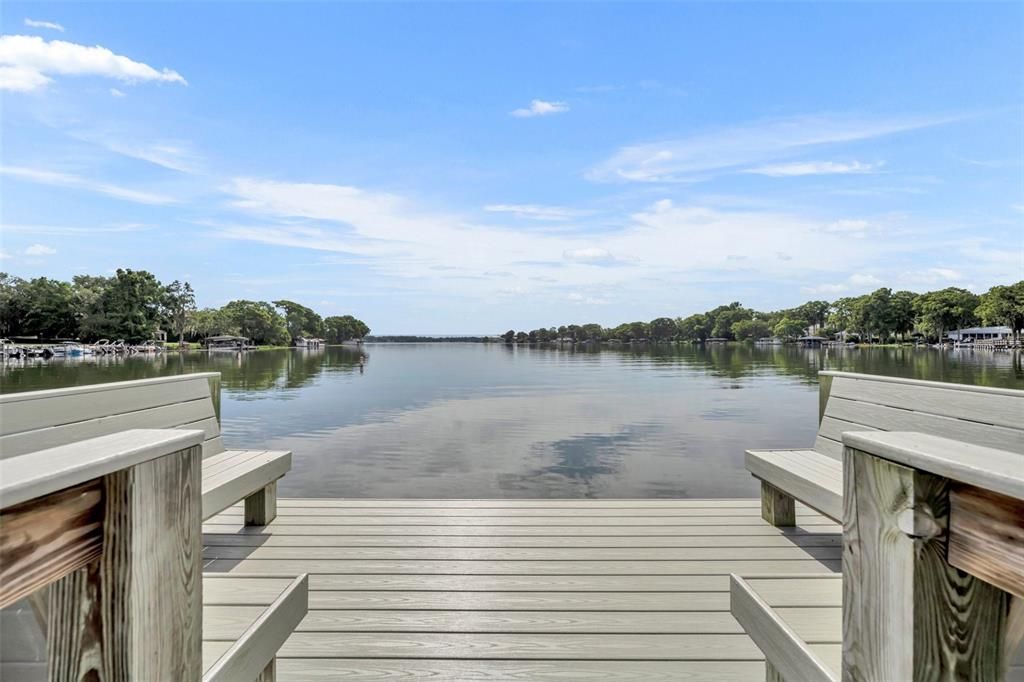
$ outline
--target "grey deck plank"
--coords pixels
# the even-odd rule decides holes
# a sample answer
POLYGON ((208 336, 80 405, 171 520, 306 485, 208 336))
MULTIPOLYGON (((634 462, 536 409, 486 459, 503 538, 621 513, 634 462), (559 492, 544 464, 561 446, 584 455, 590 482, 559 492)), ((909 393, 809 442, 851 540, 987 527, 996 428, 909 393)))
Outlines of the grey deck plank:
MULTIPOLYGON (((309 613, 280 650, 278 680, 716 680, 764 680, 763 657, 729 612, 729 573, 815 574, 839 569, 839 526, 817 513, 800 507, 797 529, 777 529, 761 520, 758 500, 613 501, 489 500, 279 500, 277 520, 263 528, 243 528, 238 504, 204 524, 205 570, 267 575, 309 573, 309 613)), ((823 594, 780 589, 779 598, 802 628, 818 629, 823 594)), ((224 592, 210 610, 210 628, 230 634, 244 618, 248 596, 224 592)))
POLYGON ((610 661, 513 661, 431 660, 325 659, 294 658, 278 661, 278 673, 281 680, 357 680, 361 682, 381 682, 429 680, 433 682, 474 681, 498 681, 535 682, 579 680, 596 682, 762 682, 765 674, 763 662, 741 661, 690 661, 683 665, 676 662, 610 661))

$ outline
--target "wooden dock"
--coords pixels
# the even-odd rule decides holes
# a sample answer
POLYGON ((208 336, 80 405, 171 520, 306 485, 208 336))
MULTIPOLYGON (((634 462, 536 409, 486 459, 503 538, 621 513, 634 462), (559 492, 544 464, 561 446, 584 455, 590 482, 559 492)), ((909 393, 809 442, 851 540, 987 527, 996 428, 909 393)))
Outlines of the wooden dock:
MULTIPOLYGON (((443 500, 279 499, 277 519, 267 527, 244 527, 242 505, 235 506, 204 524, 204 570, 243 574, 309 574, 309 613, 278 653, 278 680, 657 680, 713 680, 720 682, 765 679, 764 657, 730 614, 729 574, 813 574, 840 570, 841 528, 832 521, 798 504, 796 528, 776 528, 762 520, 759 500, 443 500)), ((823 607, 836 607, 817 594, 805 592, 777 596, 794 617, 813 622, 823 607)), ((229 627, 247 601, 239 594, 211 613, 209 627, 229 627)))

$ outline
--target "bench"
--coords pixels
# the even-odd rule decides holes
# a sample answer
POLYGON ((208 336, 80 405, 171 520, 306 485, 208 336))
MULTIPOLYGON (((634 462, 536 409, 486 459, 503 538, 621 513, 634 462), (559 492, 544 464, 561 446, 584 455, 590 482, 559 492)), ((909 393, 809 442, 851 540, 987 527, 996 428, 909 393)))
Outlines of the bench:
POLYGON ((202 634, 203 682, 229 682, 240 681, 273 682, 276 676, 276 653, 308 612, 308 580, 305 574, 298 576, 218 574, 203 574, 203 627, 202 634))
POLYGON ((277 651, 305 615, 308 607, 307 576, 201 574, 201 497, 199 489, 204 431, 185 429, 135 429, 0 459, 0 607, 32 603, 1 624, 25 631, 12 652, 6 644, 0 675, 54 680, 103 679, 178 679, 273 682, 277 651), (33 651, 28 617, 45 632, 45 652, 33 651))
POLYGON ((795 499, 833 519, 841 521, 843 510, 842 433, 852 431, 917 431, 1012 452, 1024 452, 1024 391, 823 370, 820 374, 819 429, 812 449, 750 450, 746 451, 746 467, 761 483, 762 518, 777 526, 795 526, 795 499))
POLYGON ((731 612, 765 656, 768 682, 837 682, 841 679, 972 679, 1024 681, 1024 486, 1024 454, 964 443, 928 434, 895 431, 884 433, 847 432, 843 438, 846 463, 843 574, 730 576, 731 612))
POLYGON ((287 451, 249 450, 226 450, 221 437, 220 422, 220 373, 196 373, 175 376, 0 395, 0 459, 11 457, 130 429, 194 429, 203 431, 202 494, 202 516, 205 520, 244 499, 246 525, 265 525, 276 517, 276 482, 291 469, 291 453, 287 451))

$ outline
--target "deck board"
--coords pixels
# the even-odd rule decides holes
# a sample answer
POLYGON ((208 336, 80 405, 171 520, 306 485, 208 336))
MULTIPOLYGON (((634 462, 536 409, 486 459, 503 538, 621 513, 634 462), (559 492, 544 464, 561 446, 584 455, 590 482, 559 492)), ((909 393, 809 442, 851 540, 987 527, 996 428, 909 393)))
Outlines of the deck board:
MULTIPOLYGON (((839 527, 806 507, 798 510, 798 528, 780 530, 761 521, 758 500, 565 500, 360 500, 280 499, 277 520, 265 528, 244 528, 238 505, 204 524, 204 570, 257 574, 309 573, 309 613, 279 652, 278 680, 684 680, 764 680, 763 657, 729 612, 729 572, 810 574, 839 569, 840 548, 839 527)), ((231 633, 245 607, 247 595, 224 593, 211 613, 211 626, 231 633)), ((777 595, 808 628, 818 627, 822 594, 796 593, 777 595)))

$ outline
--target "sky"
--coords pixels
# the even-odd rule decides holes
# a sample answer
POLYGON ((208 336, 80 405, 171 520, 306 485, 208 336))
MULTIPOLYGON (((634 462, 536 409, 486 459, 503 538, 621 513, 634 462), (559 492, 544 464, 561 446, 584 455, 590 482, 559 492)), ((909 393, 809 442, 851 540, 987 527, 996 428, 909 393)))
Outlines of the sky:
POLYGON ((956 286, 978 291, 1024 278, 1024 3, 497 3, 4 3, 0 13, 0 269, 21 277, 105 274, 129 267, 193 283, 200 306, 218 306, 237 298, 299 301, 325 315, 354 314, 380 334, 484 334, 572 323, 616 323, 690 314, 736 300, 762 310, 890 288, 920 291, 956 286))

